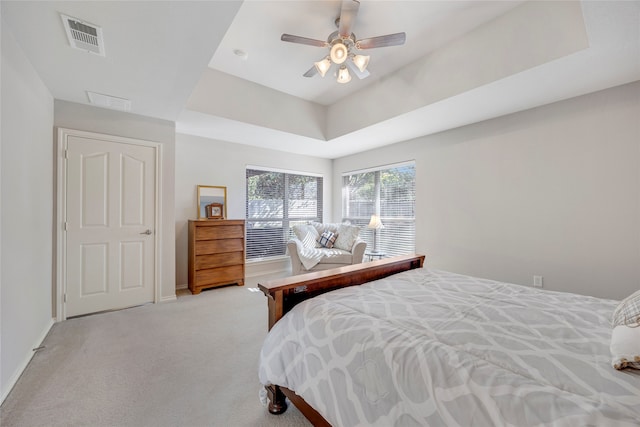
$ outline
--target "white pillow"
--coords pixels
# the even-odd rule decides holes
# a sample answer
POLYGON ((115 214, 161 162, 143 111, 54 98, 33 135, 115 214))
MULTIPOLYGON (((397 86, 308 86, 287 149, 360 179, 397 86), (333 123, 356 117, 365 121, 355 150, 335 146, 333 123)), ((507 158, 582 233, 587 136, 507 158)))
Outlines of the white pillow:
POLYGON ((360 228, 356 226, 345 224, 339 224, 337 231, 337 238, 334 244, 334 248, 351 251, 354 244, 357 239, 359 238, 360 228))
POLYGON ((314 226, 320 236, 321 235, 326 231, 329 231, 335 234, 337 234, 338 230, 338 226, 341 224, 333 223, 321 223, 313 221, 312 220, 311 225, 314 226))
POLYGON ((316 228, 311 225, 302 224, 293 226, 293 231, 296 236, 302 243, 304 247, 308 248, 312 248, 321 247, 317 241, 320 236, 317 231, 316 228))
POLYGON ((610 349, 612 356, 612 366, 616 369, 633 368, 640 369, 640 325, 633 327, 623 325, 619 325, 614 327, 611 340, 610 349))

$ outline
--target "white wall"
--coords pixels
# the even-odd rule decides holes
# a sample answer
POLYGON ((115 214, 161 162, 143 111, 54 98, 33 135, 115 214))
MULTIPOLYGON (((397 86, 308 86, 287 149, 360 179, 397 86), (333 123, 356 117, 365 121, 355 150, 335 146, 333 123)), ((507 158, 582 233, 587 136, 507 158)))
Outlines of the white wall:
POLYGON ((326 121, 326 109, 322 106, 241 78, 236 77, 213 69, 207 68, 192 93, 186 106, 187 110, 225 118, 270 129, 274 129, 306 137, 322 140, 326 139, 325 133, 326 121), (275 104, 279 108, 273 108, 275 104))
POLYGON ((417 179, 416 224, 417 234, 416 251, 426 254, 429 267, 531 286, 533 274, 544 276, 544 288, 616 299, 621 299, 640 287, 640 82, 618 87, 445 132, 334 160, 333 217, 339 220, 341 203, 340 177, 343 172, 415 158, 417 179))
MULTIPOLYGON (((189 135, 177 134, 176 139, 175 223, 176 239, 176 282, 179 287, 185 287, 188 281, 188 255, 187 250, 188 220, 197 218, 196 197, 196 185, 227 186, 227 211, 228 219, 245 219, 246 181, 246 165, 259 166, 319 174, 324 176, 324 203, 323 215, 325 220, 331 220, 332 161, 329 160, 214 140, 189 135)), ((281 262, 270 265, 247 265, 247 275, 252 275, 259 271, 264 273, 286 268, 281 262)))
POLYGON ((162 173, 161 226, 162 232, 160 244, 161 280, 161 299, 167 300, 175 298, 175 246, 173 245, 174 227, 175 137, 175 122, 163 120, 107 109, 58 100, 55 100, 55 113, 54 122, 56 127, 66 128, 100 133, 144 140, 162 143, 162 173))
POLYGON ((518 4, 510 3, 516 7, 435 49, 428 54, 386 76, 379 81, 360 90, 353 96, 346 96, 327 109, 327 138, 331 139, 409 112, 446 100, 452 102, 455 96, 535 68, 539 70, 551 61, 576 53, 590 46, 586 32, 581 2, 573 1, 529 1, 518 4), (472 65, 474 72, 467 72, 472 65))
POLYGON ((54 147, 52 141, 54 107, 53 98, 2 22, 1 67, 1 197, 0 300, 0 366, 1 402, 5 398, 33 354, 32 349, 39 346, 52 324, 52 287, 53 283, 52 264, 53 242, 52 231, 53 191, 52 179, 54 147))

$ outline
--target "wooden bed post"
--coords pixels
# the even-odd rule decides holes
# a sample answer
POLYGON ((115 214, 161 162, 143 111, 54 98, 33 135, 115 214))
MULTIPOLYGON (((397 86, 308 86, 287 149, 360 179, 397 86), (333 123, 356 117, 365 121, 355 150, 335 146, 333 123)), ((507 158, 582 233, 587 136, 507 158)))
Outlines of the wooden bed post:
POLYGON ((287 407, 285 396, 278 386, 274 385, 264 386, 267 391, 268 401, 269 399, 268 408, 269 412, 276 415, 280 414, 286 411, 287 407))

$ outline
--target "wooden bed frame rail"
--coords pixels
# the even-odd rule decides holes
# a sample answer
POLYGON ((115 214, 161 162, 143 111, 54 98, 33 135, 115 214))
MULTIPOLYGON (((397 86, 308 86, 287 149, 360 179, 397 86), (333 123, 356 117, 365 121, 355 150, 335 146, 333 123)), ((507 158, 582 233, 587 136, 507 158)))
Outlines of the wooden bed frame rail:
MULTIPOLYGON (((400 272, 423 267, 425 255, 408 255, 390 258, 295 276, 266 282, 257 285, 268 298, 269 330, 280 319, 297 304, 305 300, 329 291, 350 286, 358 285, 375 280, 384 278, 400 272)), ((280 414, 286 411, 287 407, 286 396, 314 426, 331 426, 328 422, 312 407, 293 391, 277 385, 265 386, 269 401, 268 409, 271 414, 280 414)))
POLYGON ((386 277, 404 271, 423 267, 425 255, 407 255, 388 258, 376 261, 363 263, 332 269, 299 275, 265 282, 264 284, 258 284, 259 289, 267 296, 269 312, 269 331, 274 324, 296 305, 300 302, 326 292, 345 287, 357 285, 386 277))

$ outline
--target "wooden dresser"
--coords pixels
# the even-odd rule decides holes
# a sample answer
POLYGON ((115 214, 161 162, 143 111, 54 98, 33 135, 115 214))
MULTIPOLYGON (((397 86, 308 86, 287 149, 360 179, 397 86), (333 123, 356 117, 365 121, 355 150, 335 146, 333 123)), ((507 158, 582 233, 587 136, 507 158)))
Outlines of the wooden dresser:
POLYGON ((231 284, 244 285, 245 265, 245 220, 189 220, 188 231, 188 269, 188 287, 193 294, 199 294, 203 289, 231 284))

